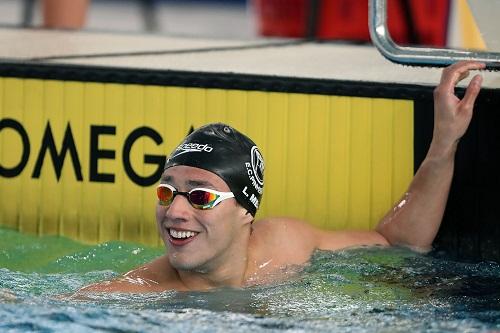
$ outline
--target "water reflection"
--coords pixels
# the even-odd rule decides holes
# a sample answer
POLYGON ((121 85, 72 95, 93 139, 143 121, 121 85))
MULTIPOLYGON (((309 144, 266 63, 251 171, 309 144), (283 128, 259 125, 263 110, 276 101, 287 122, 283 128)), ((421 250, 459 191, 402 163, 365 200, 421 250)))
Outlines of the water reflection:
MULTIPOLYGON (((76 290, 86 284, 116 276, 129 268, 122 265, 120 253, 130 255, 137 246, 125 243, 115 242, 83 249, 67 247, 63 256, 34 269, 24 268, 24 272, 6 268, 0 269, 0 330, 20 331, 41 330, 66 331, 74 330, 135 331, 162 332, 167 326, 169 331, 233 331, 237 332, 272 331, 350 332, 390 330, 395 332, 467 330, 471 332, 500 329, 500 266, 495 263, 461 263, 430 255, 421 255, 402 248, 360 248, 334 252, 318 251, 308 265, 285 281, 271 285, 239 289, 224 288, 205 292, 168 292, 143 294, 90 294, 78 299, 57 297, 76 290), (106 261, 111 269, 99 269, 106 261)), ((24 254, 29 256, 30 249, 44 250, 43 237, 37 245, 36 239, 24 240, 24 254)), ((145 249, 138 252, 144 259, 151 254, 145 249)), ((22 241, 23 235, 18 235, 17 241, 22 241)), ((9 258, 15 257, 15 252, 10 252, 9 258)), ((57 239, 51 239, 52 244, 57 244, 57 239)))

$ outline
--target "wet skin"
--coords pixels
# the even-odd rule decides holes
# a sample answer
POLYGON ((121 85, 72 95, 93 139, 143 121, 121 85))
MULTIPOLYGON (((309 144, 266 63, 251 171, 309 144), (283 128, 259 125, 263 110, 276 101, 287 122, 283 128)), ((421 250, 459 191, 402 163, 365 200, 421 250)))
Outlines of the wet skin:
MULTIPOLYGON (((167 250, 165 255, 143 266, 128 273, 122 278, 87 287, 85 291, 119 291, 140 292, 170 290, 203 290, 223 286, 240 287, 271 282, 288 277, 306 263, 316 248, 333 250, 355 245, 377 244, 388 245, 387 241, 375 231, 345 232, 329 232, 317 229, 302 221, 288 218, 272 218, 253 222, 253 217, 232 198, 223 201, 211 210, 201 210, 193 208, 184 196, 177 195, 170 206, 166 207, 158 204, 156 208, 157 227, 167 250), (171 229, 176 236, 180 232, 185 232, 192 236, 180 239, 173 238, 171 229)), ((185 166, 178 166, 167 169, 164 173, 161 182, 170 184, 180 191, 188 191, 197 187, 211 188, 220 191, 229 191, 227 184, 218 176, 206 170, 185 166)))
MULTIPOLYGON (((403 197, 381 220, 376 229, 371 231, 327 231, 319 229, 303 221, 289 218, 269 218, 254 222, 252 216, 232 198, 223 201, 211 210, 201 210, 193 208, 185 197, 177 195, 169 207, 157 205, 156 210, 157 227, 167 249, 165 255, 130 272, 115 280, 103 282, 82 288, 79 292, 145 292, 169 290, 203 290, 225 286, 238 287, 267 283, 287 278, 289 273, 306 264, 315 249, 333 250, 362 245, 399 245, 421 250, 429 249, 438 231, 446 204, 454 168, 454 158, 459 140, 465 132, 471 120, 474 102, 480 90, 481 76, 474 76, 462 101, 454 95, 454 87, 473 70, 484 68, 484 64, 469 61, 454 64, 443 71, 441 81, 435 91, 435 110, 434 135, 427 155, 403 197)), ((170 184, 179 191, 186 192, 197 187, 211 188, 223 192, 229 191, 227 184, 215 174, 205 170, 184 166, 177 166, 165 170, 161 182, 170 184)))

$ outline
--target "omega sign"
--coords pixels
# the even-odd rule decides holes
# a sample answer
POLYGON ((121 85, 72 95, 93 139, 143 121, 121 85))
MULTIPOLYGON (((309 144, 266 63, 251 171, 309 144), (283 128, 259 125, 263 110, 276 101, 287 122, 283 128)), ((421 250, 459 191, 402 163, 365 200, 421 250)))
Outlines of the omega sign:
MULTIPOLYGON (((18 163, 11 167, 5 167, 0 159, 0 176, 10 178, 19 176, 25 169, 30 158, 36 158, 34 167, 31 171, 31 178, 40 178, 43 164, 51 162, 53 166, 58 180, 60 179, 64 163, 71 163, 76 180, 80 182, 84 180, 78 147, 76 145, 70 123, 67 123, 61 143, 56 144, 50 122, 45 125, 39 151, 31 153, 31 145, 29 135, 21 123, 11 118, 0 119, 0 136, 5 128, 12 130, 20 137, 22 144, 22 153, 18 163), (57 147, 61 147, 58 152, 57 147)), ((152 128, 144 126, 133 129, 125 138, 122 148, 122 162, 125 172, 131 181, 140 186, 149 186, 157 182, 161 176, 166 157, 162 155, 151 155, 145 154, 143 162, 157 166, 154 173, 146 176, 140 175, 133 169, 130 157, 130 153, 133 146, 139 139, 146 138, 152 140, 158 145, 162 144, 163 140, 160 134, 152 128)), ((99 149, 99 141, 102 136, 114 136, 116 132, 116 126, 100 125, 90 125, 89 160, 88 181, 93 182, 115 183, 115 173, 98 173, 98 166, 100 160, 115 160, 115 149, 99 149)))

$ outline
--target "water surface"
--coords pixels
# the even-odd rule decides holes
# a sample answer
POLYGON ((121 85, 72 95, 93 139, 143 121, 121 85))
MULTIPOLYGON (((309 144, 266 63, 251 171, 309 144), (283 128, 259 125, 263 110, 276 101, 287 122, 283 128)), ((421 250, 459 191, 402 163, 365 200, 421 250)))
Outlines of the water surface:
POLYGON ((168 292, 144 294, 90 294, 86 300, 58 299, 57 295, 68 294, 89 283, 112 278, 161 254, 164 250, 120 242, 111 242, 93 246, 83 245, 61 237, 35 237, 0 228, 0 331, 5 332, 146 332, 231 332, 279 331, 296 332, 411 332, 453 332, 457 331, 482 332, 500 330, 500 266, 494 262, 463 263, 415 253, 402 248, 359 248, 334 252, 318 251, 299 274, 290 274, 285 281, 272 285, 240 289, 222 289, 205 292, 168 292))

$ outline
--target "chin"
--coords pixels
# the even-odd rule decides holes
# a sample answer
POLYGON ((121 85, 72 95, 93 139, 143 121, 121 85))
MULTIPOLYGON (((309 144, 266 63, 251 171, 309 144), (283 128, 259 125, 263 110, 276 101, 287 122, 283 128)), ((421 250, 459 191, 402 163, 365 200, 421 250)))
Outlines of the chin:
POLYGON ((185 258, 185 256, 177 253, 172 253, 168 255, 169 263, 170 261, 171 266, 177 270, 188 271, 196 271, 201 272, 203 271, 201 267, 203 264, 202 262, 198 261, 193 258, 185 258))

